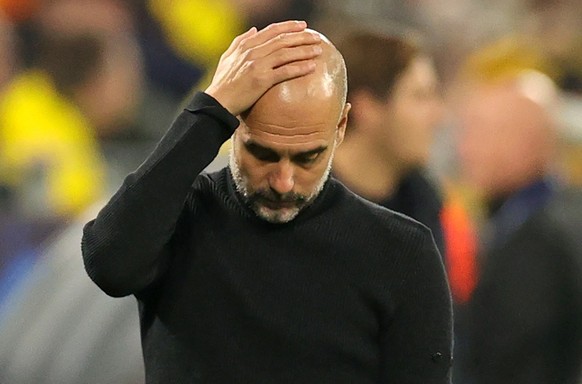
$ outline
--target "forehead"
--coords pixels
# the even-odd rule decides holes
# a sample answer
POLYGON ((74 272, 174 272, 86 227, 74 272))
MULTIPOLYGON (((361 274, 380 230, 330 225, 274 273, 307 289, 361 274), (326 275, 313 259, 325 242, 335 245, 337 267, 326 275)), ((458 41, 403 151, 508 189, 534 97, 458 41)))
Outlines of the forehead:
POLYGON ((417 56, 410 64, 406 71, 402 75, 398 83, 402 86, 423 85, 434 86, 438 82, 436 71, 431 59, 425 56, 417 56))
POLYGON ((283 102, 268 103, 256 106, 250 114, 241 119, 241 124, 238 131, 243 142, 251 141, 263 146, 279 150, 308 150, 315 147, 328 145, 335 137, 339 116, 337 108, 330 103, 322 102, 315 99, 291 103, 283 102))

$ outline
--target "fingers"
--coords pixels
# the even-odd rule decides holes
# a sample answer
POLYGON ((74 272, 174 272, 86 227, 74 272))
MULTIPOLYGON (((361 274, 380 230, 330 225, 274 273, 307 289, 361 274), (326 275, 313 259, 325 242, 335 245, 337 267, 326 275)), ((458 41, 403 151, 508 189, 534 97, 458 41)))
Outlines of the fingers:
POLYGON ((314 71, 316 66, 314 58, 322 53, 321 36, 313 31, 306 31, 306 23, 301 21, 288 21, 271 25, 259 31, 254 27, 235 38, 228 49, 221 57, 211 83, 205 91, 212 96, 235 116, 247 109, 272 86, 283 81, 305 75, 314 71))
POLYGON ((223 53, 223 56, 228 55, 234 51, 239 45, 241 42, 248 38, 257 33, 257 29, 256 27, 252 27, 247 31, 242 34, 237 36, 231 43, 227 50, 223 53))
POLYGON ((266 42, 254 48, 249 51, 249 59, 256 59, 264 57, 285 49, 293 47, 310 46, 319 45, 321 42, 321 37, 318 33, 311 31, 302 31, 300 32, 296 32, 280 34, 266 42))
POLYGON ((322 53, 322 47, 319 45, 309 45, 303 46, 280 49, 269 56, 269 68, 277 68, 284 65, 297 61, 311 61, 322 53))
POLYGON ((288 46, 304 44, 312 44, 317 42, 319 36, 311 32, 305 32, 307 25, 305 21, 284 21, 286 22, 275 23, 270 25, 259 31, 254 26, 246 32, 238 36, 233 40, 228 49, 224 52, 223 56, 227 56, 233 53, 237 48, 243 51, 249 51, 262 46, 262 49, 258 50, 254 57, 259 57, 268 55, 276 49, 288 46))
POLYGON ((279 67, 273 70, 273 77, 272 81, 273 85, 280 83, 284 81, 303 76, 313 72, 317 66, 313 60, 303 60, 301 61, 295 61, 279 67))
POLYGON ((246 38, 244 42, 246 46, 244 47, 248 49, 261 45, 265 43, 270 40, 282 34, 288 33, 299 32, 306 30, 307 25, 305 21, 286 21, 272 24, 257 32, 254 36, 246 38))

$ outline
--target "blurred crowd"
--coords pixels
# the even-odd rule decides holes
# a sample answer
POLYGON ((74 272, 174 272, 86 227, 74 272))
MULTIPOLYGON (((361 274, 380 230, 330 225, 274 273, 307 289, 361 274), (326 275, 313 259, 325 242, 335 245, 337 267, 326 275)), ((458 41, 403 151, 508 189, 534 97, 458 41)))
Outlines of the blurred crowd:
MULTIPOLYGON (((204 87, 218 59, 233 37, 253 26, 260 28, 283 19, 302 19, 334 41, 346 55, 352 110, 343 153, 339 153, 332 174, 364 197, 418 219, 431 227, 445 263, 455 304, 455 383, 574 383, 582 362, 582 249, 577 228, 582 229, 582 203, 577 192, 582 186, 582 4, 579 0, 434 0, 430 1, 376 0, 0 0, 0 383, 143 383, 137 307, 133 299, 110 299, 93 286, 83 269, 80 248, 82 226, 117 188, 125 175, 139 165, 168 127, 189 93, 204 87), (394 39, 384 43, 352 33, 364 29, 394 39), (372 86, 386 83, 377 93, 372 86), (529 375, 517 373, 518 366, 529 375)), ((226 146, 214 166, 226 163, 226 146)))

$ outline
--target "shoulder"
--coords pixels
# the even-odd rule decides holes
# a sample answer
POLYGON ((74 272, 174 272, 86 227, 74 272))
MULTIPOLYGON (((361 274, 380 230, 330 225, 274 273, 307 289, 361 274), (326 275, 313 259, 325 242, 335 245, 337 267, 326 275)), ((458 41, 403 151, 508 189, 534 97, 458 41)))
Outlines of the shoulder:
POLYGON ((217 188, 221 188, 226 186, 227 180, 227 169, 222 167, 219 171, 210 172, 206 171, 199 174, 192 185, 192 191, 199 193, 203 193, 213 191, 217 188))
POLYGON ((331 180, 341 197, 339 206, 342 213, 354 224, 368 226, 373 233, 379 233, 392 243, 407 242, 432 241, 432 232, 428 227, 416 220, 402 213, 387 208, 365 199, 351 191, 340 182, 334 179, 331 180))
POLYGON ((582 226, 582 190, 578 189, 568 189, 557 192, 555 196, 546 207, 546 214, 548 218, 554 222, 568 227, 575 226, 579 228, 582 226))
POLYGON ((567 189, 557 192, 545 208, 541 222, 545 233, 552 237, 550 240, 559 244, 566 253, 573 255, 575 261, 580 267, 582 274, 582 236, 580 236, 580 230, 582 227, 582 189, 567 189))
POLYGON ((576 189, 563 189, 554 193, 550 199, 539 212, 526 221, 521 231, 525 236, 536 235, 528 241, 536 240, 551 242, 557 247, 575 247, 578 251, 582 251, 582 237, 579 236, 579 229, 582 228, 582 190, 576 189))
POLYGON ((216 172, 203 172, 197 176, 192 185, 186 202, 189 209, 196 212, 198 206, 206 206, 208 207, 212 205, 211 200, 225 200, 227 197, 227 172, 226 167, 216 172))
POLYGON ((498 276, 503 273, 507 280, 512 280, 517 273, 529 276, 529 280, 544 281, 551 279, 558 281, 566 280, 566 276, 573 276, 577 281, 582 274, 582 238, 579 234, 582 223, 582 195, 580 191, 562 190, 556 192, 546 204, 526 220, 518 230, 502 245, 490 251, 487 257, 486 268, 491 276, 498 276))

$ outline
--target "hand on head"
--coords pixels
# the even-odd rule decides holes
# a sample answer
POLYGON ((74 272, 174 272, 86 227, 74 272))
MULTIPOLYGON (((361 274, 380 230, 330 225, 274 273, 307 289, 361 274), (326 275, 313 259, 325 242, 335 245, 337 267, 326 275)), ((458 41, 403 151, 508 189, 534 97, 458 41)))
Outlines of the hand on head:
POLYGON ((274 85, 284 81, 311 73, 315 70, 315 58, 321 54, 321 36, 317 33, 306 29, 306 23, 302 21, 287 21, 279 23, 272 24, 259 31, 254 28, 236 37, 221 57, 216 72, 210 85, 205 92, 212 96, 234 115, 238 115, 248 109, 269 89, 274 85))

